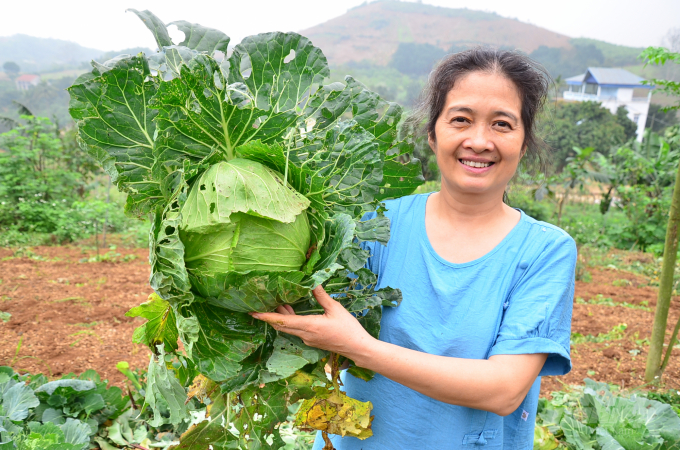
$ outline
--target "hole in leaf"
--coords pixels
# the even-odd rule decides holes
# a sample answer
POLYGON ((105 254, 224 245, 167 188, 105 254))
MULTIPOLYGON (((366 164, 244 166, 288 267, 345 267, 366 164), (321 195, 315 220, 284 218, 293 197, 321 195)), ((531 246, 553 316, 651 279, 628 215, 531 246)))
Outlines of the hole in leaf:
POLYGON ((165 234, 169 236, 170 235, 174 234, 175 230, 175 228, 171 226, 167 226, 165 229, 165 234))
POLYGON ((169 239, 164 239, 159 242, 160 245, 165 245, 170 243, 169 239))
POLYGON ((241 56, 240 67, 239 67, 241 74, 244 79, 247 79, 250 75, 252 73, 252 69, 251 60, 248 54, 244 52, 241 56))
POLYGON ((182 42, 186 39, 186 37, 185 33, 180 30, 179 29, 176 25, 170 25, 167 29, 169 35, 173 43, 173 44, 177 45, 182 42))
POLYGON ((284 63, 288 63, 294 59, 296 55, 295 51, 292 49, 291 49, 289 54, 284 58, 284 63))
POLYGON ((175 209, 179 207, 177 206, 179 206, 177 201, 176 201, 172 203, 172 208, 175 209))
POLYGON ((213 201, 210 205, 210 212, 211 214, 214 213, 214 212, 216 205, 213 201))
POLYGON ((224 88, 224 84, 222 79, 221 74, 219 71, 215 71, 213 75, 213 80, 214 84, 217 89, 222 89, 224 88))
POLYGON ((216 188, 214 184, 213 183, 212 188, 213 192, 217 191, 216 190, 216 188))
POLYGON ((199 189, 202 191, 204 191, 206 189, 205 184, 201 184, 199 189))

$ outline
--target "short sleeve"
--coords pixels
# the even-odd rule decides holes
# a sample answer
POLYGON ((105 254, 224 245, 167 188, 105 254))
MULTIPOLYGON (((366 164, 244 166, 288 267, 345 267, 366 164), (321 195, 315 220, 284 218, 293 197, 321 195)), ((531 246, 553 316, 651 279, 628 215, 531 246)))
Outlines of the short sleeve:
MULTIPOLYGON (((377 275, 379 275, 379 255, 375 253, 380 252, 380 243, 373 241, 364 241, 360 243, 360 247, 364 250, 369 251, 369 257, 365 267, 372 271, 377 275)), ((367 221, 376 217, 377 213, 374 211, 363 214, 361 221, 367 221)))
POLYGON ((548 358, 538 376, 563 375, 571 371, 570 348, 571 320, 573 304, 575 267, 577 252, 575 244, 572 238, 560 230, 551 229, 550 233, 559 233, 556 239, 545 246, 538 256, 525 268, 526 272, 520 279, 507 300, 506 309, 503 315, 498 335, 489 356, 500 354, 525 354, 548 353, 548 358))

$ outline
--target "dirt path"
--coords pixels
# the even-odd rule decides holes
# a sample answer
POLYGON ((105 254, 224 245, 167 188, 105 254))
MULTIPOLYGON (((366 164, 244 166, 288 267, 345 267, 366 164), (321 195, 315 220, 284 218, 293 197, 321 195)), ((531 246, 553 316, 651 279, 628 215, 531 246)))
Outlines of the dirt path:
MULTIPOLYGON (((145 368, 148 364, 149 350, 131 342, 132 331, 144 321, 125 317, 125 312, 145 300, 151 290, 148 285, 149 268, 146 249, 119 250, 118 262, 79 262, 93 255, 75 247, 35 247, 32 257, 12 257, 12 250, 0 249, 0 310, 13 315, 7 323, 0 322, 0 365, 11 365, 20 371, 41 372, 55 376, 70 372, 79 373, 91 367, 113 382, 121 384, 123 377, 115 368, 117 361, 128 361, 133 368, 145 368)), ((562 389, 565 384, 581 384, 585 377, 631 387, 643 384, 645 362, 656 300, 656 288, 647 286, 645 277, 618 270, 591 268, 592 281, 588 283, 578 281, 576 287, 572 331, 585 335, 610 334, 610 339, 597 343, 582 343, 572 346, 573 371, 564 377, 543 377, 542 394, 562 389), (593 302, 619 304, 625 302, 634 307, 593 304, 593 302), (626 328, 617 335, 611 331, 626 323, 626 328)), ((680 349, 676 349, 665 376, 668 388, 680 388, 680 349)), ((680 315, 680 298, 675 298, 672 304, 668 327, 669 333, 680 315)))

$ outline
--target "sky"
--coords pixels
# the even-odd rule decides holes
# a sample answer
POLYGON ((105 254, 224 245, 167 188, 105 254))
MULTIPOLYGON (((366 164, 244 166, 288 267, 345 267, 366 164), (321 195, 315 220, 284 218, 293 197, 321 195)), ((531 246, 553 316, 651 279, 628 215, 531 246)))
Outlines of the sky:
MULTIPOLYGON (((18 1, 0 0, 0 36, 7 36, 20 33, 40 37, 47 37, 73 41, 86 47, 107 51, 139 46, 155 48, 153 37, 132 12, 125 13, 126 8, 149 9, 166 23, 176 20, 186 20, 222 30, 230 36, 234 45, 246 36, 269 31, 300 31, 344 14, 348 9, 363 4, 364 0, 217 0, 117 0, 109 1, 87 0, 48 0, 18 1)), ((660 44, 663 36, 673 27, 680 27, 680 0, 575 0, 559 1, 533 0, 478 0, 474 2, 459 0, 424 0, 423 3, 454 8, 465 7, 497 13, 505 17, 515 18, 572 37, 587 37, 622 45, 641 47, 660 44)))

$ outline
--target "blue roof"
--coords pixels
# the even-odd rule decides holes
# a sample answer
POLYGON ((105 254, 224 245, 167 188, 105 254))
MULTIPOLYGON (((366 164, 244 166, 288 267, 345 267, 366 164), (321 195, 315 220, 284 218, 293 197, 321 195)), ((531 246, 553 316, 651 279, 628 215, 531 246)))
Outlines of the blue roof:
POLYGON ((586 73, 572 77, 566 79, 567 84, 574 84, 578 85, 584 82, 596 84, 603 86, 622 87, 643 88, 652 89, 654 86, 641 84, 645 79, 634 74, 626 70, 619 68, 608 68, 588 67, 586 73))

